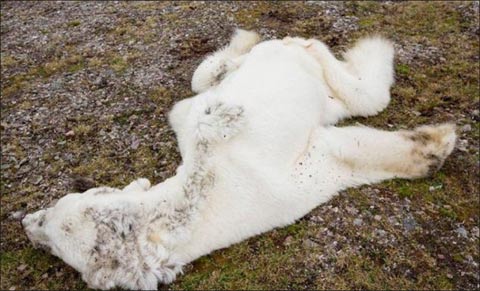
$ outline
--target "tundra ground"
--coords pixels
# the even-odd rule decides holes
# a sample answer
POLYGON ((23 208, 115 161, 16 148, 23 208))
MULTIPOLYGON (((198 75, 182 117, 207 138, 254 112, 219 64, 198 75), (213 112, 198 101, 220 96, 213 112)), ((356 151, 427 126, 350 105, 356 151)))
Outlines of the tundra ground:
POLYGON ((377 117, 352 119, 343 124, 359 123, 385 129, 413 128, 418 125, 451 121, 457 123, 459 136, 457 147, 442 169, 432 177, 413 181, 397 180, 345 191, 291 226, 274 230, 199 259, 185 268, 185 273, 166 289, 479 289, 479 137, 479 2, 355 2, 301 2, 133 2, 1 2, 1 243, 1 289, 86 289, 78 273, 54 256, 32 248, 20 226, 19 219, 22 213, 35 211, 78 187, 70 182, 75 177, 84 177, 84 186, 102 185, 121 186, 142 175, 157 183, 172 175, 180 161, 175 138, 166 121, 166 114, 175 102, 192 95, 190 81, 194 69, 207 54, 226 44, 235 27, 257 30, 265 39, 289 36, 314 37, 326 42, 337 54, 363 36, 379 33, 396 42, 396 78, 390 106, 377 117))

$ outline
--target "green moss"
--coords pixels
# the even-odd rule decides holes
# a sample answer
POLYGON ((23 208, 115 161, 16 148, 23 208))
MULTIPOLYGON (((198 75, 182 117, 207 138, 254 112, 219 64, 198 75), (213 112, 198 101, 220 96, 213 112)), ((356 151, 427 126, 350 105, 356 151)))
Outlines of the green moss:
POLYGON ((402 185, 396 189, 400 197, 403 198, 412 198, 414 194, 412 189, 411 186, 406 183, 407 184, 402 185))
POLYGON ((111 59, 110 63, 109 63, 111 68, 118 73, 121 73, 125 71, 128 66, 128 64, 126 60, 121 56, 115 56, 115 57, 111 59))
POLYGON ((18 64, 18 60, 10 55, 6 55, 5 53, 1 53, 1 60, 0 60, 2 67, 7 67, 5 68, 12 67, 18 64))
POLYGON ((443 208, 440 208, 439 213, 443 216, 449 218, 453 220, 455 220, 457 219, 457 215, 453 209, 449 209, 445 208, 441 207, 443 208))
POLYGON ((399 64, 396 66, 396 70, 398 74, 403 75, 408 75, 410 73, 410 69, 408 65, 404 64, 399 64))
POLYGON ((368 17, 370 18, 366 18, 360 19, 358 23, 361 27, 366 28, 375 25, 377 23, 377 19, 372 17, 368 17))
POLYGON ((74 20, 67 23, 68 28, 69 27, 75 27, 80 25, 82 23, 78 20, 74 20))

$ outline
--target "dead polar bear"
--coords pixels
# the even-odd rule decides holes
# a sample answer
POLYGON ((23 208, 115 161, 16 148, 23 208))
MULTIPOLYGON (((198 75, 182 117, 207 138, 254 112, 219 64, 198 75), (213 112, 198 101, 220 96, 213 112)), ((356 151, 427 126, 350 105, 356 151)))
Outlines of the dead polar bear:
POLYGON ((380 38, 366 38, 345 53, 345 62, 336 59, 324 44, 318 41, 295 38, 267 41, 257 44, 259 38, 255 33, 238 30, 229 45, 206 59, 195 72, 191 86, 199 94, 176 104, 170 114, 170 122, 176 133, 183 161, 176 175, 151 188, 147 179, 136 180, 122 190, 104 187, 65 196, 53 207, 26 216, 22 222, 29 238, 37 246, 46 248, 80 272, 90 287, 104 289, 120 286, 129 289, 156 289, 158 281, 168 283, 174 280, 183 265, 201 256, 269 230, 290 224, 343 189, 393 178, 416 178, 425 176, 438 169, 454 147, 456 137, 453 124, 423 126, 414 130, 389 132, 361 126, 335 127, 336 122, 345 117, 374 115, 386 107, 390 99, 389 90, 393 82, 393 48, 389 42, 380 38))

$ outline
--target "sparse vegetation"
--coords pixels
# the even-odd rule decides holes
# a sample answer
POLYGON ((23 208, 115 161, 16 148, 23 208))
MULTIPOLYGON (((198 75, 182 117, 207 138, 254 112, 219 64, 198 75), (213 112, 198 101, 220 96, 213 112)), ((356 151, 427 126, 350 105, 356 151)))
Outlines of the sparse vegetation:
POLYGON ((64 6, 54 2, 2 2, 1 23, 1 144, 2 148, 0 189, 1 197, 0 289, 86 289, 85 284, 74 270, 50 254, 32 248, 18 222, 18 213, 34 211, 71 191, 70 179, 76 175, 93 179, 98 185, 121 186, 142 175, 157 183, 174 174, 180 160, 174 136, 167 123, 167 112, 174 102, 190 96, 190 79, 195 67, 206 54, 226 44, 234 26, 257 30, 266 38, 280 38, 287 35, 314 37, 326 42, 338 54, 361 36, 379 33, 396 42, 396 83, 392 90, 392 103, 383 113, 371 118, 354 118, 342 124, 360 123, 384 129, 410 128, 421 124, 453 121, 457 124, 459 137, 457 148, 441 170, 431 178, 412 181, 396 180, 346 191, 292 225, 266 233, 204 257, 185 267, 185 273, 166 289, 478 289, 480 256, 479 243, 479 119, 479 33, 478 2, 306 2, 206 2, 141 2, 103 3, 77 2, 64 6))

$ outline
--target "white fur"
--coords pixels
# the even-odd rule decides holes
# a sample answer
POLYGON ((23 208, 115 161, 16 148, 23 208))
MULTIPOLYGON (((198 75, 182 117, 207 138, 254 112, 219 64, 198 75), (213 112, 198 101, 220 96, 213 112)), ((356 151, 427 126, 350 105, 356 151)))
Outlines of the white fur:
POLYGON ((201 93, 218 84, 227 74, 240 66, 244 58, 244 55, 256 44, 261 40, 258 34, 254 32, 237 29, 232 37, 229 45, 209 56, 202 62, 196 70, 193 75, 191 84, 193 93, 201 93))
POLYGON ((373 115, 384 109, 390 100, 389 89, 393 82, 393 48, 390 42, 379 38, 370 38, 359 41, 355 47, 345 53, 345 62, 337 60, 322 42, 297 38, 266 41, 252 47, 258 40, 254 33, 238 32, 229 47, 207 58, 196 71, 192 83, 194 90, 201 93, 175 105, 168 118, 177 136, 183 161, 175 176, 153 187, 144 179, 136 180, 122 190, 105 187, 92 189, 82 194, 68 194, 53 207, 29 215, 23 220, 28 236, 35 245, 46 248, 82 273, 82 277, 91 287, 105 289, 117 286, 132 289, 157 289, 157 281, 168 283, 174 280, 182 265, 209 253, 266 231, 292 223, 343 189, 393 178, 415 178, 425 176, 438 169, 453 149, 456 137, 453 124, 425 126, 409 131, 390 132, 361 126, 337 127, 332 125, 344 117, 373 115), (211 82, 216 73, 231 56, 242 58, 238 65, 229 67, 219 82, 211 82))

